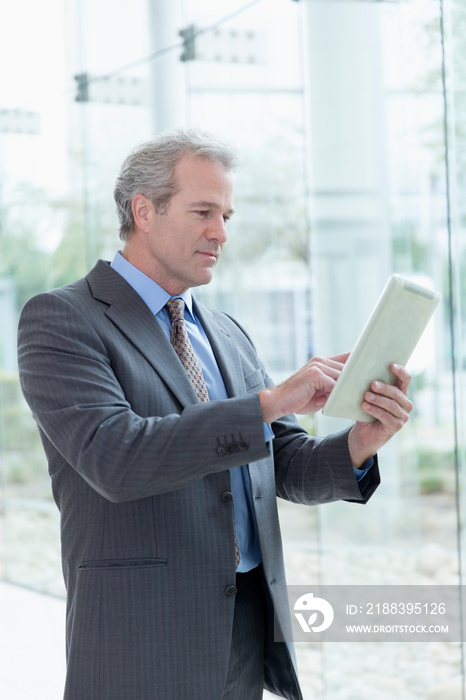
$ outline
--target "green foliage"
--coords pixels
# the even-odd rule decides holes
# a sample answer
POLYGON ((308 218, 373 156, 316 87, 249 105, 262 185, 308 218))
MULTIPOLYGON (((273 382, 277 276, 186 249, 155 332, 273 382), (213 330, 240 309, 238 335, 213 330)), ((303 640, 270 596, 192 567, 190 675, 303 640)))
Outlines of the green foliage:
POLYGON ((401 221, 394 227, 391 240, 392 242, 393 266, 395 270, 406 269, 421 273, 429 270, 430 254, 430 250, 429 245, 425 242, 420 240, 417 228, 413 221, 401 221))
POLYGON ((22 396, 19 384, 18 375, 13 373, 0 372, 0 442, 2 446, 2 459, 5 470, 4 475, 7 484, 16 483, 26 483, 38 475, 46 475, 47 471, 45 458, 36 425, 22 396))
POLYGON ((93 211, 84 214, 82 200, 51 199, 45 190, 26 184, 17 187, 7 204, 0 211, 0 276, 14 279, 18 309, 22 307, 31 296, 45 290, 66 284, 83 276, 94 263, 107 243, 111 240, 116 248, 117 236, 114 229, 114 221, 110 214, 111 202, 102 203, 96 202, 93 211), (90 256, 90 249, 95 252, 90 256))
MULTIPOLYGON (((17 307, 18 311, 30 297, 45 290, 65 284, 84 275, 88 269, 86 237, 82 207, 80 201, 52 200, 44 190, 23 183, 14 191, 7 204, 0 212, 0 276, 14 280, 17 307)), ((9 486, 16 484, 29 484, 30 489, 40 479, 48 481, 46 462, 36 425, 22 396, 17 374, 5 373, 0 370, 0 441, 4 481, 9 486)), ((41 488, 41 492, 48 493, 49 489, 41 488)))
POLYGON ((316 434, 316 427, 315 422, 316 424, 314 413, 309 415, 298 415, 296 416, 300 424, 310 435, 315 436, 316 434))
POLYGON ((452 481, 454 473, 454 454, 452 450, 442 452, 420 447, 418 455, 419 463, 419 481, 422 494, 448 491, 452 481))
POLYGON ((259 258, 269 250, 280 251, 281 259, 310 262, 310 241, 305 188, 303 141, 302 133, 289 127, 285 136, 271 138, 262 145, 248 151, 244 155, 240 174, 235 185, 235 200, 237 212, 231 222, 229 241, 222 256, 229 265, 259 258))
POLYGON ((22 307, 26 300, 35 294, 81 276, 85 270, 85 257, 83 253, 83 245, 82 226, 72 206, 67 203, 48 200, 46 191, 24 184, 17 189, 7 205, 0 212, 0 276, 14 279, 18 308, 22 307), (55 250, 50 250, 50 241, 52 237, 61 238, 61 242, 55 250))

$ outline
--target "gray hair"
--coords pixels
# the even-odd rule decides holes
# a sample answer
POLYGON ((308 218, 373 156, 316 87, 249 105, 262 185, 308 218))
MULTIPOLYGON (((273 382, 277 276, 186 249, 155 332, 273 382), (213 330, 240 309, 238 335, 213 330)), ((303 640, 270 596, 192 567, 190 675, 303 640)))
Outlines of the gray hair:
POLYGON ((120 238, 125 241, 129 239, 134 229, 134 219, 132 209, 132 201, 135 195, 142 194, 152 202, 157 212, 164 213, 171 199, 179 191, 174 173, 174 169, 179 160, 187 153, 220 164, 229 172, 237 168, 238 158, 236 149, 229 143, 209 133, 196 129, 178 129, 173 131, 162 131, 152 140, 141 143, 129 154, 123 163, 115 185, 114 194, 120 225, 120 238))

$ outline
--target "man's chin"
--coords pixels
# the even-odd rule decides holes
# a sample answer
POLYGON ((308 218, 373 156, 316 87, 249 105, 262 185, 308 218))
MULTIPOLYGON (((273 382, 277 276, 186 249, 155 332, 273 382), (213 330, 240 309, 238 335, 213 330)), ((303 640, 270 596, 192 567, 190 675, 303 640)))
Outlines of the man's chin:
POLYGON ((212 280, 214 275, 214 266, 210 267, 206 267, 201 270, 198 275, 196 282, 193 286, 201 286, 209 284, 212 280))

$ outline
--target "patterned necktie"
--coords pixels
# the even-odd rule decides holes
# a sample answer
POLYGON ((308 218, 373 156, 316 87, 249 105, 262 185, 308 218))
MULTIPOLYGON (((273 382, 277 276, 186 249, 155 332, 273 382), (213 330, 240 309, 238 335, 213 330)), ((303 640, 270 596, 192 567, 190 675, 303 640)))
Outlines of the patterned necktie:
MULTIPOLYGON (((183 299, 179 298, 168 300, 166 307, 170 317, 171 323, 171 343, 175 350, 182 364, 185 369, 197 395, 201 402, 208 402, 210 399, 200 364, 193 348, 186 329, 184 315, 185 303, 183 299)), ((235 564, 237 569, 240 559, 240 552, 235 529, 234 527, 235 539, 235 564)))
POLYGON ((197 395, 201 402, 208 402, 210 399, 200 364, 191 343, 186 329, 184 315, 185 301, 179 297, 168 301, 166 305, 171 321, 171 342, 182 364, 185 369, 197 395))

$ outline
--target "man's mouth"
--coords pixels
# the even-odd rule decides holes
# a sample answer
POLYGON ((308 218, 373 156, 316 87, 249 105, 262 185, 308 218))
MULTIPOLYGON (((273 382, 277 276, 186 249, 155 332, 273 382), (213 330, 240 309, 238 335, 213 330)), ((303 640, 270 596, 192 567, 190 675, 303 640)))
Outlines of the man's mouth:
POLYGON ((214 252, 210 251, 196 251, 200 254, 204 256, 213 260, 217 261, 218 257, 219 257, 219 253, 214 252))

